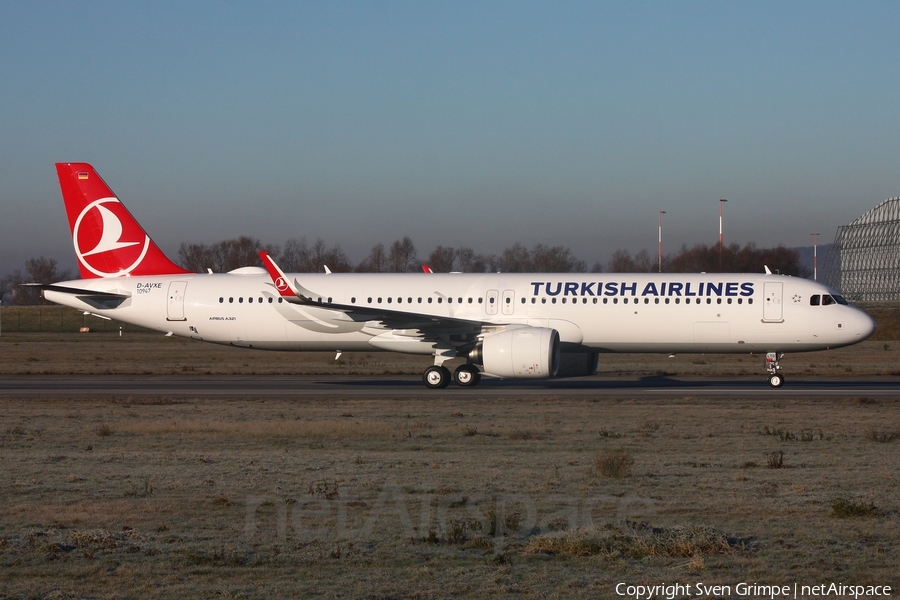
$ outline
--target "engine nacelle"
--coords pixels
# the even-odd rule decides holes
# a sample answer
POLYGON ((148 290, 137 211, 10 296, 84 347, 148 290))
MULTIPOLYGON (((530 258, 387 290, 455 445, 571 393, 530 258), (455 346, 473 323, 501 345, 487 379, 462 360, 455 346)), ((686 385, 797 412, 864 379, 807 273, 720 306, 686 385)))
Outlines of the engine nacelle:
POLYGON ((524 327, 499 332, 484 337, 483 341, 470 355, 470 359, 483 366, 484 373, 494 376, 513 378, 549 378, 556 374, 559 366, 560 348, 559 334, 555 329, 531 327, 524 327))
POLYGON ((557 373, 557 377, 576 377, 593 375, 597 372, 599 361, 599 353, 593 352, 579 352, 569 353, 563 352, 560 357, 560 365, 557 373))

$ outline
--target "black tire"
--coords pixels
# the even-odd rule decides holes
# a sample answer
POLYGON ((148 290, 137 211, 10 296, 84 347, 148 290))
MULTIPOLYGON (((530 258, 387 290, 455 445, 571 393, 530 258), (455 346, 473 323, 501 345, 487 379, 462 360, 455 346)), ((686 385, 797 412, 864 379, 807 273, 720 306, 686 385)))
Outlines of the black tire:
POLYGON ((769 376, 769 385, 774 388, 779 388, 783 386, 784 382, 784 377, 780 374, 776 373, 769 376))
POLYGON ((451 373, 446 367, 433 365, 427 368, 423 374, 423 381, 426 387, 433 389, 439 389, 446 388, 449 384, 451 380, 451 373))
POLYGON ((477 386, 480 382, 481 374, 475 366, 468 364, 463 364, 457 368, 454 374, 454 379, 457 384, 462 387, 472 387, 477 386))

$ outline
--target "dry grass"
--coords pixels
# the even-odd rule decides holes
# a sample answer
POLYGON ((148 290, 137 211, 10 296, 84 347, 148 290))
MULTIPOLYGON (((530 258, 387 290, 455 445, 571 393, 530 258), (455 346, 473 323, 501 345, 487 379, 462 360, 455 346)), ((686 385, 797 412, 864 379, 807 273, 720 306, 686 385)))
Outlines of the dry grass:
MULTIPOLYGON (((698 571, 718 582, 836 581, 896 585, 898 553, 895 435, 900 396, 802 398, 773 391, 763 396, 714 398, 605 396, 493 397, 470 399, 422 390, 421 398, 279 398, 53 397, 0 400, 0 456, 4 465, 0 498, 0 597, 149 597, 361 597, 378 598, 613 597, 616 582, 694 581, 698 571), (623 457, 631 476, 604 476, 599 471, 605 457, 623 457), (775 449, 784 468, 765 468, 775 449)), ((147 369, 161 373, 183 359, 186 365, 231 372, 326 368, 323 357, 238 351, 202 358, 199 344, 180 346, 148 337, 127 347, 109 339, 99 369, 125 369, 136 353, 148 353, 147 369)), ((0 346, 5 368, 53 365, 53 341, 8 340, 4 333, 0 346)), ((879 345, 843 355, 841 361, 859 375, 874 354, 894 356, 879 345)), ((392 368, 418 371, 415 361, 400 357, 392 368)), ((717 357, 707 357, 704 369, 716 367, 717 357)), ((82 357, 101 352, 89 339, 89 349, 82 357)), ((656 368, 632 362, 634 372, 656 368)), ((78 362, 67 356, 58 368, 78 362)))

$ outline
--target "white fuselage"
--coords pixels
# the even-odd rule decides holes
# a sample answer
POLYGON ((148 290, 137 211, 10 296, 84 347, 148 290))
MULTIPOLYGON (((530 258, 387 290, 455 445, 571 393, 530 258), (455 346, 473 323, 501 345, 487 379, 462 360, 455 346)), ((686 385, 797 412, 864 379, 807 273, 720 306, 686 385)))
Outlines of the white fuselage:
POLYGON ((429 317, 457 324, 446 331, 460 349, 486 331, 521 326, 544 327, 558 330, 562 350, 604 352, 692 352, 729 353, 813 351, 848 345, 865 339, 875 329, 872 319, 859 309, 843 304, 811 305, 810 297, 836 294, 831 289, 809 280, 776 275, 734 274, 288 274, 290 278, 312 293, 316 305, 297 305, 282 301, 270 278, 262 269, 246 268, 237 273, 107 278, 65 282, 56 285, 128 296, 118 307, 106 308, 67 293, 45 290, 47 300, 132 324, 210 342, 272 350, 395 351, 432 355, 435 343, 422 339, 420 323, 427 325, 429 317), (386 311, 387 319, 348 311, 347 306, 386 311))

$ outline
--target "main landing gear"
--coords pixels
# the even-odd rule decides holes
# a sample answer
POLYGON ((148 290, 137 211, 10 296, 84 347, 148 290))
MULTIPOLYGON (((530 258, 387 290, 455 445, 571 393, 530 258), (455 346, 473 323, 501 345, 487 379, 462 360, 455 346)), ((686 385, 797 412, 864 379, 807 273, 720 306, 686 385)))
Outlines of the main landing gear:
POLYGON ((769 374, 768 380, 771 387, 776 388, 780 388, 784 383, 784 377, 780 372, 782 368, 778 361, 784 357, 783 353, 779 354, 775 352, 768 352, 766 355, 766 369, 769 374))
POLYGON ((452 378, 460 387, 472 387, 478 385, 481 378, 481 374, 475 366, 470 364, 464 364, 459 366, 451 376, 451 371, 442 365, 434 365, 427 368, 423 374, 423 381, 427 388, 438 389, 447 388, 452 378))

